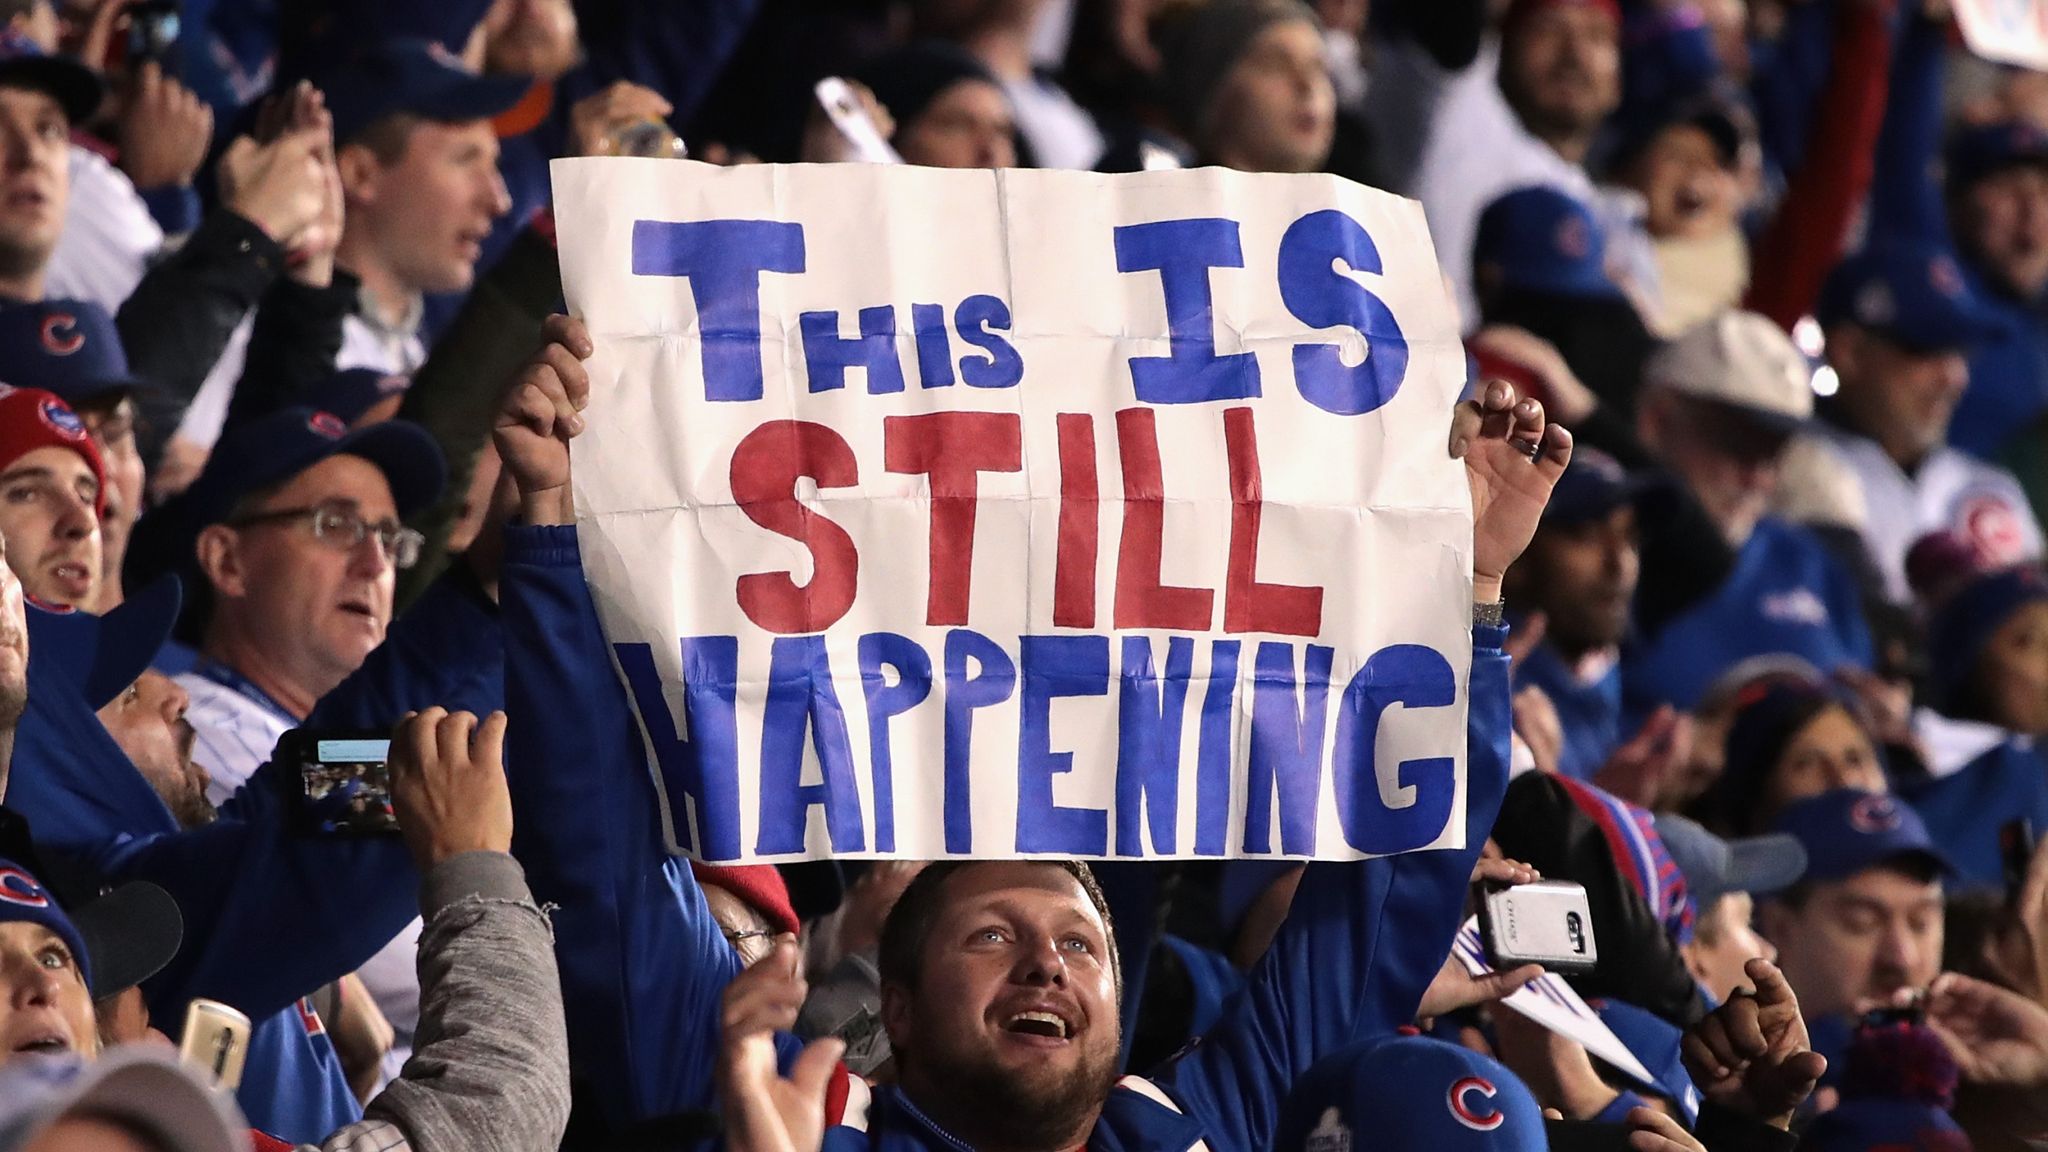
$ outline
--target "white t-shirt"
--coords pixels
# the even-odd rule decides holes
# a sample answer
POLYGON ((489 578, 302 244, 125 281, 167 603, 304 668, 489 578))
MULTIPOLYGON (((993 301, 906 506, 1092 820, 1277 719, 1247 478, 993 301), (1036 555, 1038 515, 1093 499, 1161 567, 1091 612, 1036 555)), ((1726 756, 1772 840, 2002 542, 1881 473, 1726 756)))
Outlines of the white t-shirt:
POLYGON ((1465 333, 1478 329, 1480 316, 1472 281, 1473 250, 1478 221, 1485 208, 1501 195, 1528 186, 1554 187, 1586 205, 1607 235, 1607 266, 1626 277, 1643 297, 1654 299, 1657 293, 1654 253, 1641 225, 1642 203, 1634 193, 1596 187, 1585 171, 1530 134, 1517 117, 1498 86, 1499 38, 1489 36, 1475 62, 1455 74, 1443 74, 1444 85, 1429 122, 1411 195, 1422 202, 1441 269, 1452 287, 1465 333))
POLYGON ((2010 472, 1945 446, 1937 448, 1910 477, 1872 440, 1832 426, 1822 426, 1817 436, 1858 477, 1868 515, 1862 532, 1868 551, 1886 580, 1887 597, 1897 604, 1911 604, 1914 597, 1906 576, 1906 556, 1914 543, 1928 533, 1947 529, 1969 540, 1988 563, 2001 566, 2041 557, 2044 537, 2020 485, 2010 472))
MULTIPOLYGON (((210 779, 207 797, 218 806, 235 793, 272 755, 279 738, 297 724, 271 704, 195 671, 174 678, 191 700, 186 716, 195 733, 194 760, 207 769, 210 779)), ((417 917, 357 972, 392 1027, 395 1040, 382 1065, 385 1081, 396 1078, 410 1053, 419 1015, 419 989, 416 965, 421 922, 417 917)))
POLYGON ((96 152, 73 144, 69 150, 69 192, 65 221, 46 272, 45 297, 88 300, 114 314, 135 289, 165 242, 165 236, 127 175, 96 152))

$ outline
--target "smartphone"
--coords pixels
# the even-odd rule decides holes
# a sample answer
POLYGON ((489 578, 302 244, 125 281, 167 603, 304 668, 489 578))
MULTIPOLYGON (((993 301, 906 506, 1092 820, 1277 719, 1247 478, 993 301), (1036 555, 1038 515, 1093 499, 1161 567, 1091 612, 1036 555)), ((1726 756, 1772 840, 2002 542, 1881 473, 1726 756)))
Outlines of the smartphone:
POLYGON ((902 158, 889 144, 846 80, 834 76, 821 79, 814 88, 815 96, 837 130, 854 148, 857 160, 870 163, 903 164, 902 158))
POLYGON ((2023 818, 2005 823, 2000 829, 2000 848, 2005 886, 2009 899, 2016 899, 2025 882, 2036 844, 2035 833, 2030 819, 2023 818))
POLYGON ((1563 881, 1542 881, 1529 884, 1485 887, 1479 901, 1481 936, 1489 962, 1499 971, 1534 962, 1558 973, 1589 973, 1597 967, 1598 955, 1588 897, 1582 884, 1563 881))
POLYGON ((390 794, 388 734, 379 732, 295 729, 280 740, 280 753, 297 766, 300 785, 299 807, 303 823, 312 831, 343 835, 368 835, 397 833, 398 825, 390 794))
POLYGON ((214 1085, 231 1093, 238 1088, 242 1078, 252 1027, 250 1019, 238 1010, 219 1002, 202 998, 191 1001, 188 1007, 179 1050, 182 1061, 206 1072, 214 1085))
POLYGON ((146 61, 155 61, 170 72, 175 46, 182 30, 179 0, 142 0, 127 9, 128 29, 126 47, 127 67, 136 68, 146 61))

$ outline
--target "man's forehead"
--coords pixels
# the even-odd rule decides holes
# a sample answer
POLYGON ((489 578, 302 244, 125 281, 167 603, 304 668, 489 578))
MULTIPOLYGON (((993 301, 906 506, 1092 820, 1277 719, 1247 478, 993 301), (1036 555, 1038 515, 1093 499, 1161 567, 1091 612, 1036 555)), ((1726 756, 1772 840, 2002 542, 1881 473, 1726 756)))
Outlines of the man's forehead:
POLYGON ((1840 905, 1858 904, 1899 911, 1907 911, 1930 905, 1941 905, 1944 891, 1939 880, 1918 878, 1890 865, 1880 864, 1824 887, 1840 905))
POLYGON ((54 111, 61 115, 64 107, 53 95, 39 88, 16 84, 0 84, 0 107, 12 107, 35 111, 54 111))
POLYGON ((377 465, 363 457, 347 453, 338 453, 324 459, 293 476, 267 504, 277 507, 319 504, 333 502, 353 503, 376 511, 389 510, 394 504, 389 482, 377 465))
POLYGON ((945 880, 943 907, 950 912, 982 908, 1006 902, 1035 904, 1057 902, 1086 919, 1100 923, 1100 916, 1088 894, 1076 877, 1060 865, 1048 862, 998 861, 977 864, 960 870, 945 880))
POLYGON ((91 463, 79 452, 68 447, 47 445, 27 452, 0 471, 0 479, 35 473, 49 474, 61 480, 81 478, 96 480, 91 463))

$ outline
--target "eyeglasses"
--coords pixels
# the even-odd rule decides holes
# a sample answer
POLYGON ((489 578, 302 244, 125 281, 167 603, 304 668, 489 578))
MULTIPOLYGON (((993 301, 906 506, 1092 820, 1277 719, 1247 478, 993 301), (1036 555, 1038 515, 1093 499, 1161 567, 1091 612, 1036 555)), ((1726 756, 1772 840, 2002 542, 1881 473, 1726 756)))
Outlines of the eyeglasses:
POLYGON ((773 931, 768 929, 736 929, 721 927, 721 934, 736 948, 742 940, 771 937, 777 934, 773 931))
POLYGON ((418 562, 425 540, 423 534, 391 520, 371 523, 343 507, 334 505, 320 505, 262 512, 228 521, 230 527, 238 527, 300 519, 310 519, 314 538, 345 550, 356 548, 373 533, 384 552, 396 569, 410 569, 418 562))

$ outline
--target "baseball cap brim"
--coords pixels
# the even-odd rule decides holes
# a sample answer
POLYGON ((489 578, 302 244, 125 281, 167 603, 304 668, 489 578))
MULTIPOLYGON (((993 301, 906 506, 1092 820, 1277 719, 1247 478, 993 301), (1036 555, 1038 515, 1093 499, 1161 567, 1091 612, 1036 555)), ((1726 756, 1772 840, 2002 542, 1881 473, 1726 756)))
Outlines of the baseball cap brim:
POLYGON ((180 581, 173 575, 165 575, 149 583, 114 609, 99 617, 82 612, 31 615, 33 660, 51 660, 95 712, 121 695, 151 664, 172 633, 183 599, 180 581), (59 637, 55 643, 38 640, 37 635, 59 637))
POLYGON ((1728 840, 1729 858, 1724 886, 1727 891, 1766 895, 1781 891, 1794 885, 1805 875, 1808 865, 1807 852, 1795 837, 1780 832, 1728 840))
POLYGON ((403 95, 381 90, 366 90, 365 86, 383 87, 370 77, 337 77, 327 84, 334 94, 327 101, 336 114, 334 135, 338 145, 349 142, 365 129, 391 115, 406 114, 443 123, 493 119, 518 104, 531 88, 532 81, 527 77, 471 74, 450 66, 429 77, 426 83, 403 95))
POLYGON ((27 87, 45 92, 55 98, 75 126, 92 118, 97 112, 104 94, 104 87, 98 75, 78 62, 62 56, 46 55, 42 56, 20 56, 0 62, 0 87, 27 87))
POLYGON ((332 455, 347 454, 362 457, 378 467, 389 484, 399 517, 408 517, 430 505, 440 495, 446 483, 447 469, 438 445, 425 430, 408 422, 388 421, 356 429, 334 442, 332 449, 292 470, 295 474, 332 455))
POLYGON ((102 999, 137 985, 159 972, 175 957, 182 943, 183 918, 175 899, 158 885, 140 881, 127 883, 70 911, 69 916, 86 946, 92 975, 91 991, 95 999, 102 999))
POLYGON ((249 1147, 249 1131, 227 1095, 210 1091, 194 1072, 183 1067, 172 1053, 132 1044, 109 1051, 84 1072, 70 1090, 70 1099, 57 1115, 88 1112, 121 1120, 153 1135, 168 1152, 216 1152, 249 1147))

